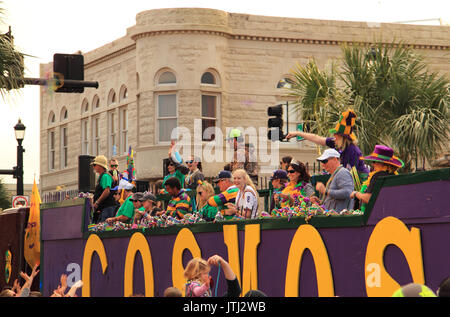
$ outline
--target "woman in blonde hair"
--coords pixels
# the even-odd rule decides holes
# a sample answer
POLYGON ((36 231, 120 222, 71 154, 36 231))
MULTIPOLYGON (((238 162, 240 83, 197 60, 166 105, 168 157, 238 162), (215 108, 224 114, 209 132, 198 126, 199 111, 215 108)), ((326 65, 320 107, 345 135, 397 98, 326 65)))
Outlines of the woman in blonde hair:
POLYGON ((250 177, 245 170, 241 169, 236 169, 232 174, 234 183, 239 190, 234 204, 229 203, 228 205, 229 209, 234 209, 236 215, 244 217, 246 219, 255 219, 258 215, 258 196, 256 187, 252 181, 250 177))
POLYGON ((211 277, 209 276, 210 268, 207 261, 201 258, 194 258, 189 261, 184 272, 184 276, 188 282, 185 285, 185 297, 212 297, 210 286, 211 277))
POLYGON ((216 206, 212 206, 207 203, 209 198, 215 194, 213 186, 209 183, 205 181, 199 180, 198 185, 196 190, 197 194, 196 201, 197 199, 197 212, 204 220, 208 221, 212 221, 214 220, 218 210, 216 206))

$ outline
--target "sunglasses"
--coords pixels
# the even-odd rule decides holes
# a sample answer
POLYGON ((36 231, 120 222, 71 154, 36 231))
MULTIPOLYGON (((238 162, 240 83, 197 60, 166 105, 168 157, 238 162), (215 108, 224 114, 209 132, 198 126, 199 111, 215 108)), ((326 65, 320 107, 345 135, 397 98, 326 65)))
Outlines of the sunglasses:
POLYGON ((118 167, 118 165, 109 165, 112 167, 118 167))
POLYGON ((320 161, 322 164, 326 164, 328 161, 328 159, 327 159, 320 161))
POLYGON ((294 173, 297 171, 293 170, 287 170, 288 173, 294 173))
POLYGON ((190 164, 194 162, 193 160, 189 160, 191 161, 186 161, 187 164, 190 164))
POLYGON ((204 192, 202 191, 201 191, 196 192, 200 195, 204 192))

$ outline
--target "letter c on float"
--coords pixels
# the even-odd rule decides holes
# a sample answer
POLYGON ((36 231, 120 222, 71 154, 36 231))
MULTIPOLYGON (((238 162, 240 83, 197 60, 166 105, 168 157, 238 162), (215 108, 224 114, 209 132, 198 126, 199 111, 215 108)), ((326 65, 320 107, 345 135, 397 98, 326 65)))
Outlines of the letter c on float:
POLYGON ((100 238, 95 234, 91 234, 86 242, 85 247, 83 258, 82 275, 83 286, 82 289, 82 297, 90 297, 90 284, 91 268, 92 256, 95 251, 98 255, 102 266, 102 273, 104 274, 107 267, 108 263, 104 246, 100 238))

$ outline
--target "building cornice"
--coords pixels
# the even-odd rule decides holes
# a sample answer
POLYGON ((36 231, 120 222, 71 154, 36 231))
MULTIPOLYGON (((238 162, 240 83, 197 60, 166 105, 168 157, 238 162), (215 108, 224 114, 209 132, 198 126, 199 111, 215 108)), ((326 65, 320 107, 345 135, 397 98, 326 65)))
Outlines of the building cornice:
MULTIPOLYGON (((373 45, 378 44, 372 41, 360 41, 338 40, 332 40, 308 38, 281 37, 241 34, 234 34, 217 31, 180 29, 178 30, 148 31, 132 35, 132 39, 135 41, 142 38, 165 35, 182 34, 196 34, 220 36, 233 40, 261 41, 299 44, 324 45, 373 45)), ((450 45, 420 44, 412 44, 404 43, 400 44, 396 43, 383 42, 382 45, 390 45, 396 47, 402 45, 415 49, 446 50, 450 49, 450 45)))
POLYGON ((129 45, 120 49, 104 55, 89 62, 85 64, 85 69, 87 69, 94 66, 111 59, 115 58, 119 56, 135 50, 136 46, 136 43, 129 45))

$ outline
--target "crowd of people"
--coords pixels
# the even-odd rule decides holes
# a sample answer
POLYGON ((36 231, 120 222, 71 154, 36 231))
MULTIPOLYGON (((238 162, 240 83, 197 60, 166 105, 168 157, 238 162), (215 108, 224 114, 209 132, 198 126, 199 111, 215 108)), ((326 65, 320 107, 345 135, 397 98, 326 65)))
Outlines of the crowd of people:
MULTIPOLYGON (((287 139, 299 136, 328 148, 317 159, 329 176, 327 183, 317 182, 313 185, 305 163, 288 156, 281 158, 279 169, 273 172, 270 179, 272 190, 269 202, 269 210, 260 210, 254 171, 255 167, 248 159, 250 147, 239 147, 244 143, 238 130, 233 130, 228 139, 236 151, 233 162, 224 166, 212 183, 206 181, 202 172, 201 159, 192 155, 184 163, 178 152, 174 151, 174 141, 170 146, 167 162, 167 175, 161 180, 162 190, 156 194, 167 194, 170 198, 165 207, 152 192, 136 192, 133 182, 119 172, 117 159, 108 161, 104 155, 97 156, 91 164, 98 177, 92 201, 92 222, 88 230, 95 231, 149 228, 203 222, 301 216, 308 218, 314 215, 335 215, 363 213, 371 197, 375 182, 379 177, 396 174, 404 165, 391 148, 384 145, 376 145, 372 153, 364 157, 356 142, 356 137, 353 131, 356 117, 352 110, 343 112, 335 128, 330 131, 334 137, 323 137, 313 134, 299 131, 288 133, 287 139), (239 155, 245 157, 245 161, 239 160, 239 155), (361 187, 357 186, 356 181, 361 181, 361 187), (190 195, 189 191, 195 192, 196 196, 190 195), (366 164, 372 167, 370 173, 366 164), (220 190, 216 194, 215 186, 220 190)), ((212 267, 219 267, 224 271, 228 291, 222 296, 235 297, 240 295, 241 289, 236 276, 227 262, 218 254, 207 259, 193 258, 187 265, 183 274, 186 280, 184 297, 213 297, 210 273, 212 267)), ((441 282, 436 294, 425 285, 412 283, 401 287, 391 296, 396 297, 446 297, 450 296, 450 277, 441 282)), ((21 288, 17 280, 12 289, 4 289, 0 296, 31 297, 30 288, 33 279, 39 271, 36 266, 30 275, 20 272, 25 283, 21 288)), ((56 297, 74 297, 83 284, 80 280, 67 291, 66 277, 62 274, 61 283, 51 296, 56 297)), ((164 292, 165 297, 183 297, 183 291, 170 285, 164 292)), ((266 296, 262 291, 252 290, 245 296, 266 296)))
POLYGON ((149 192, 135 192, 133 182, 119 173, 117 160, 110 160, 108 169, 107 157, 101 155, 96 157, 92 163, 95 172, 99 175, 92 202, 93 208, 92 224, 88 228, 93 231, 162 227, 188 223, 265 218, 303 216, 308 219, 316 215, 344 215, 364 213, 371 196, 375 182, 378 177, 395 174, 405 164, 394 153, 392 149, 383 145, 377 145, 369 156, 363 156, 358 146, 354 130, 356 115, 352 109, 343 112, 334 129, 330 130, 334 137, 323 137, 310 133, 298 131, 289 133, 287 139, 299 136, 322 146, 329 147, 316 159, 329 176, 326 183, 318 181, 313 185, 305 163, 289 156, 283 157, 280 162, 280 167, 272 173, 270 180, 272 189, 269 201, 269 210, 263 210, 259 203, 257 187, 257 163, 250 159, 253 147, 246 144, 238 129, 233 129, 227 139, 234 150, 235 155, 232 162, 224 166, 212 183, 205 180, 200 158, 192 155, 184 160, 175 149, 175 140, 171 142, 166 161, 167 174, 160 182, 162 188, 156 194, 167 194, 170 198, 165 207, 155 194, 149 192), (371 165, 372 171, 368 170, 367 165, 371 165), (220 189, 217 195, 215 187, 220 189))
MULTIPOLYGON (((239 281, 236 275, 230 265, 224 258, 216 254, 206 260, 202 258, 193 258, 187 264, 184 271, 184 277, 186 281, 183 291, 174 286, 170 286, 165 289, 162 297, 240 297, 242 290, 239 281), (218 272, 215 290, 213 287, 212 279, 210 275, 211 269, 216 267, 223 272, 226 283, 226 291, 222 294, 217 294, 217 285, 219 281, 220 272, 218 272)), ((392 297, 450 297, 450 277, 447 277, 440 282, 439 286, 435 292, 430 288, 424 284, 410 283, 403 285, 392 294, 392 297)), ((20 275, 24 280, 22 287, 16 278, 13 287, 5 286, 0 293, 0 297, 42 297, 41 291, 31 291, 31 286, 35 277, 39 272, 38 265, 35 265, 30 275, 20 271, 20 275)), ((62 274, 60 278, 60 283, 49 297, 77 297, 84 284, 82 280, 78 280, 69 287, 67 281, 67 275, 62 274)), ((266 292, 256 289, 247 291, 243 296, 246 297, 267 297, 266 292)), ((131 294, 130 297, 145 297, 140 293, 135 294, 131 294)))

